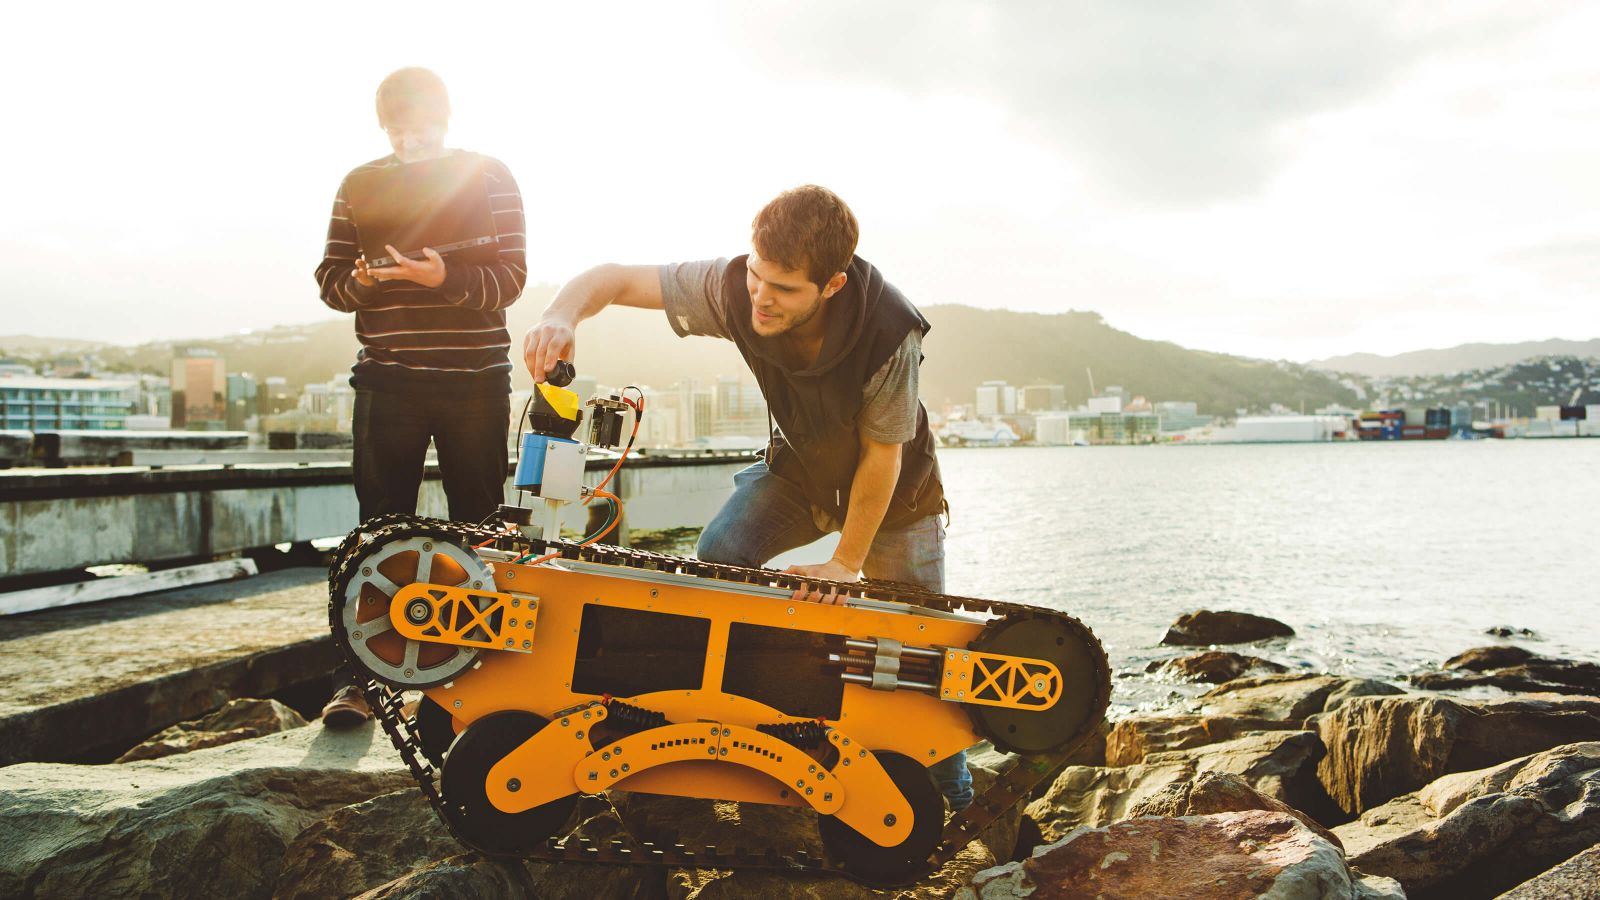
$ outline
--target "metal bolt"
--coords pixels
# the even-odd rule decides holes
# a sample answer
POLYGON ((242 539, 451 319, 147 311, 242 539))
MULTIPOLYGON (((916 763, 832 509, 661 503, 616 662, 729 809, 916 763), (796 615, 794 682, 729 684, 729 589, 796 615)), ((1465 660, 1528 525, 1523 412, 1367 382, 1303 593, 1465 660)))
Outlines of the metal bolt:
POLYGON ((716 727, 712 727, 710 731, 711 736, 717 736, 719 733, 719 729, 716 727))
POLYGON ((845 766, 851 765, 851 760, 848 758, 844 758, 841 763, 845 766))
POLYGON ((826 778, 826 771, 822 772, 818 772, 816 775, 816 779, 819 783, 826 778))
POLYGON ((592 781, 596 781, 598 777, 598 773, 595 771, 590 771, 588 774, 588 780, 592 781))
POLYGON ((1046 689, 1046 682, 1043 680, 1037 680, 1034 685, 1034 691, 1043 693, 1046 689))
POLYGON ((630 771, 630 766, 626 763, 621 765, 621 770, 625 773, 630 771))
POLYGON ((719 754, 722 756, 728 756, 728 748, 724 747, 719 749, 719 754))
POLYGON ((787 611, 789 615, 793 615, 795 612, 795 608, 793 607, 789 607, 787 611))
POLYGON ((891 827, 895 825, 897 821, 896 817, 892 813, 886 815, 883 820, 886 827, 891 827))
POLYGON ((513 617, 509 619, 509 627, 517 627, 517 619, 513 617))
POLYGON ((805 789, 805 793, 808 797, 813 794, 813 788, 807 787, 805 789))
POLYGON ((519 779, 515 778, 508 779, 506 786, 507 790, 511 792, 516 792, 520 790, 521 784, 519 779))
POLYGON ((964 698, 964 694, 965 694, 964 690, 960 690, 959 692, 958 690, 958 698, 964 698))
POLYGON ((653 599, 658 596, 658 589, 650 589, 650 595, 653 599))
POLYGON ((970 661, 970 654, 962 654, 962 661, 965 662, 970 661))
POLYGON ((842 746, 849 746, 852 740, 847 737, 842 739, 842 746))
POLYGON ((925 624, 923 623, 919 623, 918 626, 918 630, 921 631, 925 630, 925 624))
POLYGON ((529 599, 528 608, 531 610, 536 609, 537 605, 537 601, 529 599))
POLYGON ((817 768, 815 764, 813 764, 808 767, 808 772, 813 773, 817 772, 817 768))
POLYGON ((730 729, 726 728, 722 728, 721 735, 725 737, 730 736, 730 729))
POLYGON ((515 648, 515 638, 507 638, 506 641, 506 646, 509 648, 515 648))
POLYGON ((946 677, 953 677, 954 673, 953 670, 947 670, 946 673, 946 677))
POLYGON ((611 755, 609 751, 603 752, 602 757, 603 760, 608 761, 611 759, 611 755))
POLYGON ((614 768, 609 771, 609 776, 612 778, 617 778, 619 774, 617 769, 614 768))
POLYGON ((516 576, 514 571, 509 571, 505 573, 507 580, 512 579, 516 576))
POLYGON ((936 750, 931 748, 928 752, 929 757, 934 757, 936 754, 936 750))
POLYGON ((362 572, 363 576, 371 576, 373 570, 369 567, 363 567, 362 572))
POLYGON ((795 783, 797 788, 803 788, 804 784, 803 780, 799 780, 795 783))
POLYGON ((514 609, 520 607, 520 599, 514 597, 511 604, 514 609))
POLYGON ((482 588, 482 580, 473 582, 475 588, 482 588))
POLYGON ((716 756, 716 748, 708 747, 708 755, 712 756, 716 756))
POLYGON ((623 753, 623 747, 619 745, 615 747, 612 751, 614 755, 619 756, 623 753))
POLYGON ((566 718, 563 718, 560 723, 564 727, 569 726, 570 720, 566 718))
POLYGON ((412 669, 408 668, 403 671, 403 675, 408 678, 413 676, 414 673, 412 669))
POLYGON ((431 552, 433 548, 432 542, 425 542, 422 546, 422 550, 425 552, 431 552))
POLYGON ((453 703, 453 708, 460 709, 463 705, 463 701, 459 699, 455 699, 453 703))
POLYGON ((531 649, 531 640, 523 640, 523 649, 531 649))
POLYGON ((832 792, 826 792, 823 798, 824 802, 831 802, 833 798, 832 792))
POLYGON ((352 632, 352 639, 360 639, 362 636, 362 632, 358 631, 352 632))
POLYGON ((586 720, 591 718, 592 714, 592 710, 587 709, 583 711, 582 716, 586 720))
POLYGON ((858 753, 858 758, 864 758, 866 755, 866 751, 861 749, 858 753))
POLYGON ((575 733, 575 737, 580 740, 584 739, 585 733, 581 728, 575 733))

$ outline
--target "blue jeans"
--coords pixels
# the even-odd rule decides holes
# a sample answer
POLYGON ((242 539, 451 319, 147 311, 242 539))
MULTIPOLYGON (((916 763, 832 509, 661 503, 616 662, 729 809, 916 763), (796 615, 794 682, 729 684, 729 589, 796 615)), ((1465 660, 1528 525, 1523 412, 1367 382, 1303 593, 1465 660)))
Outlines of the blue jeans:
MULTIPOLYGON (((772 473, 763 462, 757 462, 734 475, 735 492, 701 534, 696 555, 704 561, 756 568, 782 553, 823 538, 810 504, 796 484, 772 473)), ((862 573, 869 579, 896 581, 943 593, 944 585, 944 527, 936 514, 899 529, 881 529, 873 540, 862 573)), ((964 750, 929 767, 929 774, 957 812, 970 804, 974 796, 964 750)))

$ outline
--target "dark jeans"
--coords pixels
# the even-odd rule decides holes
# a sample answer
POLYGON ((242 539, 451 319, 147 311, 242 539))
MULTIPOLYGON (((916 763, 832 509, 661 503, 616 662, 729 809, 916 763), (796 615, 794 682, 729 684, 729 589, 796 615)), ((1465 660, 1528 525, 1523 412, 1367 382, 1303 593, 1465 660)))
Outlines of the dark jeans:
POLYGON ((392 393, 358 389, 354 409, 354 479, 362 522, 381 513, 415 513, 430 438, 436 449, 448 505, 449 519, 477 524, 492 513, 503 503, 508 464, 509 396, 462 396, 446 393, 392 393))

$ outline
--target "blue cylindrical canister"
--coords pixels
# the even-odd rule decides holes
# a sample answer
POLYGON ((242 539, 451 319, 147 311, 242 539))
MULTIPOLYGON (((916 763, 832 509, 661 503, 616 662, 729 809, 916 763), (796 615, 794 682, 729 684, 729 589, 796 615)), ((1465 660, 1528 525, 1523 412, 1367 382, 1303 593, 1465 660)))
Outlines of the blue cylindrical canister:
POLYGON ((516 489, 538 494, 542 484, 547 448, 551 442, 576 444, 576 441, 526 431, 522 436, 518 465, 515 474, 514 485, 516 489))

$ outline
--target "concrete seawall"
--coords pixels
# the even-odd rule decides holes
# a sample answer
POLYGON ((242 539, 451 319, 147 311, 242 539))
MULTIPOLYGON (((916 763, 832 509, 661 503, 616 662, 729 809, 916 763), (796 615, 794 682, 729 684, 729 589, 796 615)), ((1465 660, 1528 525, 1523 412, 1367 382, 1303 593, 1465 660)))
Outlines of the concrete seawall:
MULTIPOLYGON (((110 563, 157 563, 201 559, 285 543, 295 543, 342 535, 357 525, 357 508, 349 462, 294 465, 189 466, 160 469, 125 467, 70 469, 12 469, 0 476, 0 579, 62 571, 110 563)), ((613 486, 625 503, 630 528, 657 529, 705 523, 729 494, 732 474, 754 458, 747 454, 630 457, 613 486)), ((419 513, 441 517, 447 509, 437 465, 429 464, 419 497, 419 513)), ((569 509, 563 524, 573 529, 583 527, 585 510, 569 509)), ((610 463, 595 460, 586 477, 591 485, 603 477, 610 463)), ((507 497, 516 496, 508 478, 507 497)))

